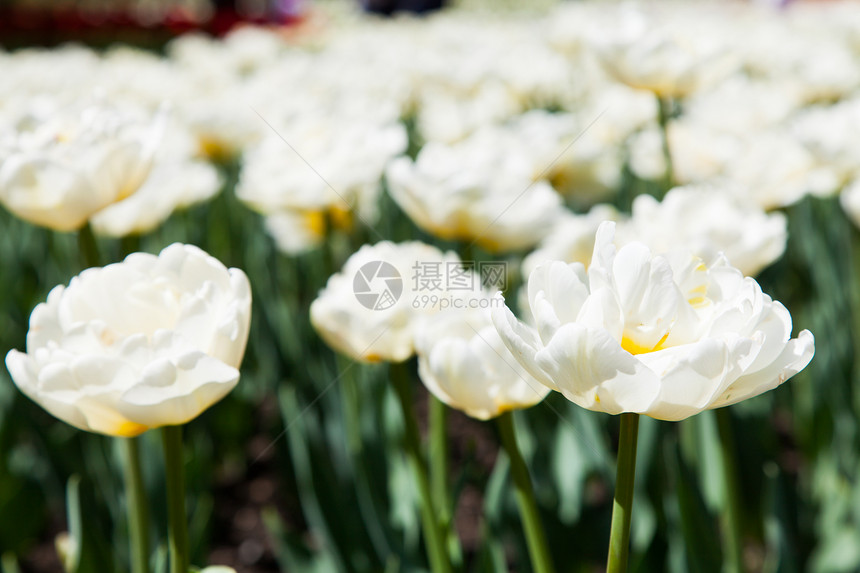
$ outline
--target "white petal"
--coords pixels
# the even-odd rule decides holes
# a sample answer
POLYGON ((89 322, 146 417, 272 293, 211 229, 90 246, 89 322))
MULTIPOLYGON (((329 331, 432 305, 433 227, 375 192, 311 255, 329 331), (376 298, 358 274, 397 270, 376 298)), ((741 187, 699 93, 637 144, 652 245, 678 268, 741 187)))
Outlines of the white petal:
POLYGON ((218 360, 198 353, 193 361, 179 360, 180 364, 173 362, 170 368, 155 365, 146 371, 141 381, 123 393, 118 402, 119 411, 130 420, 149 427, 184 424, 198 416, 213 404, 219 401, 234 388, 239 378, 239 372, 234 368, 225 364, 218 360), (164 377, 169 375, 171 379, 165 383, 164 377))
POLYGON ((758 371, 742 376, 732 383, 714 402, 711 407, 715 408, 730 405, 758 395, 775 388, 800 371, 810 362, 814 354, 814 336, 807 330, 803 330, 796 339, 789 340, 780 356, 766 367, 758 371))
POLYGON ((577 324, 567 324, 562 327, 544 349, 539 350, 535 357, 536 363, 557 388, 570 400, 585 408, 615 414, 626 412, 646 413, 659 394, 659 380, 655 374, 631 354, 623 350, 607 331, 599 329, 590 329, 577 324))
POLYGON ((649 416, 659 419, 673 421, 681 420, 708 408, 713 400, 734 378, 736 359, 725 342, 715 339, 706 339, 695 343, 641 355, 640 359, 661 377, 661 388, 659 397, 647 412, 649 416))
MULTIPOLYGON (((558 390, 551 377, 537 364, 535 357, 542 345, 536 331, 519 321, 507 307, 502 305, 493 307, 491 314, 493 324, 504 345, 521 366, 538 381, 552 389, 558 390)), ((496 296, 497 300, 501 298, 501 294, 496 296)))

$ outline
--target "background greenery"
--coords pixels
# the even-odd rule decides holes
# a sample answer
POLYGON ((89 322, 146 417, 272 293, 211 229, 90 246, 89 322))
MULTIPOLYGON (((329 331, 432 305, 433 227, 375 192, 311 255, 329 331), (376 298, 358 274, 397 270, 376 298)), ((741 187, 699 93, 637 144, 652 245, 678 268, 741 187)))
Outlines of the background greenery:
MULTIPOLYGON (((332 235, 324 247, 296 258, 279 254, 263 230, 261 218, 240 205, 231 192, 239 166, 227 162, 225 190, 212 202, 175 215, 155 233, 135 239, 98 241, 103 261, 116 261, 135 249, 154 252, 175 241, 193 243, 249 275, 255 296, 252 333, 237 390, 188 426, 186 437, 193 563, 227 561, 242 571, 419 571, 425 567, 415 493, 402 452, 402 421, 384 366, 355 364, 332 353, 313 332, 308 319, 309 302, 351 252, 376 235, 361 227, 332 235)), ((765 291, 785 303, 795 319, 795 331, 809 327, 816 336, 816 356, 808 368, 779 389, 731 408, 727 414, 735 440, 742 510, 745 565, 756 571, 857 571, 860 567, 860 499, 855 351, 859 347, 860 289, 856 250, 859 235, 834 199, 808 198, 788 209, 790 239, 786 255, 759 277, 765 291)), ((53 570, 41 558, 61 530, 82 536, 81 573, 123 571, 127 561, 122 486, 117 453, 110 439, 78 431, 51 417, 16 389, 5 370, 0 371, 0 544, 5 572, 53 570)), ((677 423, 641 419, 633 534, 633 571, 719 571, 723 567, 719 520, 724 495, 714 411, 677 423)), ((614 474, 616 417, 581 410, 554 393, 544 403, 515 415, 519 438, 533 477, 553 556, 559 571, 592 571, 601 568, 607 546, 614 474)), ((467 571, 530 570, 504 454, 499 452, 495 426, 452 413, 449 423, 452 485, 467 571)), ((55 284, 66 283, 83 268, 75 234, 58 234, 26 224, 0 211, 0 351, 24 347, 29 312, 55 284)), ((165 523, 160 448, 155 432, 142 436, 145 478, 151 502, 154 539, 163 544, 165 523)), ((449 248, 416 229, 385 194, 378 232, 395 241, 417 238, 449 248)), ((628 177, 618 201, 621 208, 637 193, 655 190, 645 183, 628 177)), ((416 378, 416 405, 423 428, 427 396, 416 378)), ((508 257, 514 277, 518 257, 508 257)), ((162 545, 157 562, 164 568, 162 545)), ((491 258, 478 250, 475 259, 491 258)))
MULTIPOLYGON (((402 450, 402 420, 384 365, 360 365, 335 355, 315 334, 308 320, 308 306, 330 275, 363 243, 383 237, 397 241, 415 238, 456 250, 464 246, 441 242, 418 230, 385 194, 376 234, 356 224, 350 233, 335 232, 323 247, 296 258, 277 253, 258 216, 239 203, 233 194, 239 163, 221 163, 226 186, 213 201, 174 216, 158 230, 141 238, 97 241, 103 261, 111 263, 136 250, 155 253, 174 241, 197 244, 228 265, 245 269, 253 286, 254 312, 250 341, 237 390, 186 427, 192 563, 227 562, 242 572, 420 571, 426 568, 414 487, 402 450)), ((809 367, 778 389, 724 411, 734 439, 742 513, 745 566, 751 571, 845 573, 860 570, 860 400, 855 355, 860 348, 860 237, 834 198, 807 198, 788 209, 789 242, 785 256, 758 277, 765 291, 789 307, 797 331, 808 327, 816 336, 816 355, 809 367)), ((16 389, 4 368, 0 370, 0 568, 4 573, 58 571, 54 540, 64 530, 82 542, 79 573, 124 572, 128 560, 119 454, 111 439, 77 430, 51 417, 16 389)), ((720 513, 725 504, 715 412, 706 412, 677 424, 641 418, 633 533, 632 571, 708 572, 723 570, 720 513)), ((515 415, 519 439, 528 462, 557 570, 564 572, 599 571, 605 559, 612 503, 617 417, 582 410, 553 393, 543 403, 515 415)), ((531 570, 504 453, 499 451, 495 426, 452 412, 449 421, 451 469, 457 529, 464 544, 464 571, 531 570)), ((0 209, 0 353, 24 348, 29 314, 54 285, 66 283, 84 268, 75 236, 30 226, 0 209)), ((162 457, 157 432, 142 436, 143 465, 152 514, 153 540, 161 544, 154 560, 159 572, 166 567, 162 457)), ((614 203, 623 210, 638 193, 660 193, 654 186, 628 175, 614 203)), ((415 405, 424 429, 427 394, 415 378, 415 405)), ((519 256, 508 257, 510 278, 518 277, 519 256)), ((474 259, 491 259, 490 254, 475 250, 474 259)))

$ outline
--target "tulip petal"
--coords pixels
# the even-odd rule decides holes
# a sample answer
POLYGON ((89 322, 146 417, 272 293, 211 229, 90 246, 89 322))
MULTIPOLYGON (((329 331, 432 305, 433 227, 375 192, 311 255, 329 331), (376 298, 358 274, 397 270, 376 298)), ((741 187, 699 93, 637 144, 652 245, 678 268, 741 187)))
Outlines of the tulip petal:
MULTIPOLYGON (((554 390, 560 390, 553 381, 552 377, 537 364, 535 357, 538 351, 542 346, 537 333, 534 329, 517 320, 511 311, 505 305, 492 308, 491 315, 494 326, 505 346, 524 369, 539 382, 554 390)), ((501 295, 497 295, 496 300, 501 299, 501 295)))
POLYGON ((180 357, 170 363, 158 362, 151 365, 144 371, 142 380, 124 392, 118 400, 119 411, 129 419, 139 424, 151 427, 183 424, 193 419, 232 390, 238 381, 239 373, 236 369, 200 352, 180 357))
POLYGON ((538 266, 529 278, 528 285, 528 297, 539 332, 544 336, 551 336, 555 329, 562 323, 575 321, 582 305, 587 300, 589 293, 584 268, 581 264, 569 264, 553 261, 538 266))
POLYGON ((802 330, 796 339, 791 339, 785 346, 778 358, 761 370, 740 377, 732 383, 712 405, 712 408, 730 405, 761 394, 775 388, 807 366, 814 354, 814 336, 807 330, 802 330))
POLYGON ((548 345, 535 354, 534 360, 539 367, 568 399, 586 408, 614 414, 625 412, 647 412, 659 393, 659 380, 647 366, 623 349, 605 330, 588 328, 572 322, 561 327, 548 345))
POLYGON ((638 356, 661 378, 661 388, 659 397, 648 411, 648 415, 657 419, 672 421, 678 421, 707 409, 715 397, 726 388, 738 373, 737 358, 751 347, 750 340, 742 340, 743 344, 731 348, 724 341, 716 339, 705 339, 694 343, 638 356))
POLYGON ((24 394, 33 399, 37 391, 38 372, 36 366, 32 357, 25 353, 13 349, 8 352, 5 359, 5 363, 8 370, 14 383, 24 394))

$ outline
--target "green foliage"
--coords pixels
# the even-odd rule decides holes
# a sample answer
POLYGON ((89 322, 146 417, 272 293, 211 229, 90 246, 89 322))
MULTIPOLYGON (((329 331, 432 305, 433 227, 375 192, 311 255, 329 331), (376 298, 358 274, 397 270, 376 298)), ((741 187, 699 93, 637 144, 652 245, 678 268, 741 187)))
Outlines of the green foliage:
MULTIPOLYGON (((237 202, 232 193, 238 166, 228 163, 226 190, 212 202, 178 214, 156 232, 132 241, 97 240, 103 261, 117 261, 132 248, 155 253, 173 241, 193 242, 231 266, 242 267, 250 277, 254 296, 253 332, 237 390, 187 427, 186 442, 192 563, 206 565, 213 548, 239 543, 222 531, 230 521, 218 512, 224 503, 238 511, 231 487, 262 477, 275 480, 274 493, 258 505, 273 560, 281 570, 297 573, 411 571, 427 570, 415 489, 402 453, 402 420, 384 367, 352 363, 337 356, 320 341, 309 323, 308 306, 331 273, 364 241, 420 239, 451 248, 418 231, 386 196, 381 201, 382 222, 374 231, 357 226, 350 235, 336 235, 324 247, 295 258, 277 253, 259 218, 237 202)), ((808 198, 788 209, 790 236, 787 254, 760 277, 765 290, 786 304, 795 319, 795 331, 808 327, 817 336, 817 355, 808 369, 779 389, 731 409, 731 425, 735 437, 745 565, 753 570, 843 572, 860 570, 860 484, 858 371, 853 358, 860 347, 860 239, 834 199, 808 198)), ((14 572, 39 542, 52 544, 58 520, 79 549, 72 571, 106 573, 125 570, 128 557, 121 474, 109 439, 77 431, 55 420, 18 392, 3 369, 0 373, 0 549, 3 571, 14 572)), ((709 412, 677 424, 641 420, 632 533, 632 571, 720 571, 724 566, 719 514, 726 500, 714 419, 709 412)), ((518 417, 519 440, 530 470, 552 555, 559 572, 594 571, 605 559, 612 502, 617 419, 577 408, 556 394, 518 417)), ((509 475, 509 465, 492 427, 453 414, 451 482, 458 507, 466 571, 531 570, 509 475)), ((75 236, 37 229, 0 211, 0 256, 3 278, 0 282, 0 351, 24 347, 29 312, 55 284, 65 283, 82 269, 75 236)), ((154 571, 165 567, 165 504, 159 440, 147 434, 141 444, 145 480, 151 505, 154 571)), ((629 179, 618 201, 625 206, 646 183, 629 179)), ((427 395, 416 392, 419 411, 427 395)), ((479 250, 475 259, 493 258, 479 250)))

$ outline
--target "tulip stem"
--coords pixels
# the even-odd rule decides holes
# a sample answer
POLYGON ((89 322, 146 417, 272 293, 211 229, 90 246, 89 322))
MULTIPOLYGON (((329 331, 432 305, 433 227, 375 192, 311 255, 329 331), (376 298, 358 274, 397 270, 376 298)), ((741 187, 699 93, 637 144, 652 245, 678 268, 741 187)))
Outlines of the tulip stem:
POLYGON ((91 225, 88 223, 79 229, 78 234, 78 247, 84 264, 87 268, 98 267, 100 264, 100 257, 96 240, 91 225))
POLYGON ((431 394, 428 398, 429 404, 429 431, 430 435, 429 452, 431 489, 438 511, 443 513, 447 511, 448 495, 448 489, 447 485, 448 473, 447 455, 448 451, 447 444, 447 406, 431 394))
POLYGON ((187 521, 185 502, 184 463, 182 447, 182 426, 166 426, 161 429, 165 460, 166 489, 168 508, 168 539, 170 559, 170 573, 188 573, 189 565, 187 521))
POLYGON ((446 543, 450 558, 455 563, 461 563, 462 557, 458 537, 453 534, 452 523, 452 506, 449 495, 448 472, 448 449, 447 430, 448 406, 431 394, 429 394, 429 430, 430 438, 429 445, 430 477, 431 491, 442 531, 447 534, 446 543))
POLYGON ((715 410, 718 427, 725 498, 721 515, 721 522, 725 565, 724 570, 734 573, 739 573, 743 571, 742 532, 741 507, 740 503, 731 414, 727 407, 715 410))
POLYGON ((620 417, 619 441, 615 488, 607 565, 606 573, 621 573, 627 571, 635 475, 636 455, 638 436, 639 414, 631 413, 622 413, 620 417))
POLYGON ((439 522, 436 518, 426 462, 421 451, 419 429, 412 408, 410 384, 412 383, 406 364, 391 364, 391 380, 399 400, 404 421, 404 436, 406 453, 419 491, 423 533, 429 556, 431 570, 435 573, 451 573, 452 569, 448 557, 444 542, 445 536, 439 522))
POLYGON ((520 511, 533 570, 537 573, 552 573, 554 569, 544 531, 539 514, 528 469, 520 451, 516 440, 514 419, 511 412, 506 412, 497 417, 497 422, 503 447, 507 453, 511 464, 510 469, 515 488, 516 496, 520 511))
POLYGON ((673 101, 670 98, 657 95, 658 115, 658 120, 660 127, 662 148, 665 164, 664 186, 663 195, 674 186, 674 169, 669 140, 668 131, 668 124, 672 114, 673 101))
POLYGON ((373 494, 370 484, 372 478, 365 461, 363 440, 360 415, 362 398, 359 386, 354 374, 345 375, 351 368, 344 363, 339 369, 344 375, 343 394, 344 416, 347 447, 351 455, 353 464, 354 478, 358 504, 358 509, 363 519, 372 545, 378 554, 382 557, 393 554, 383 526, 383 521, 373 501, 373 494))
POLYGON ((121 452, 126 495, 128 527, 131 555, 131 573, 149 573, 149 542, 148 509, 141 469, 138 438, 119 438, 121 452))

